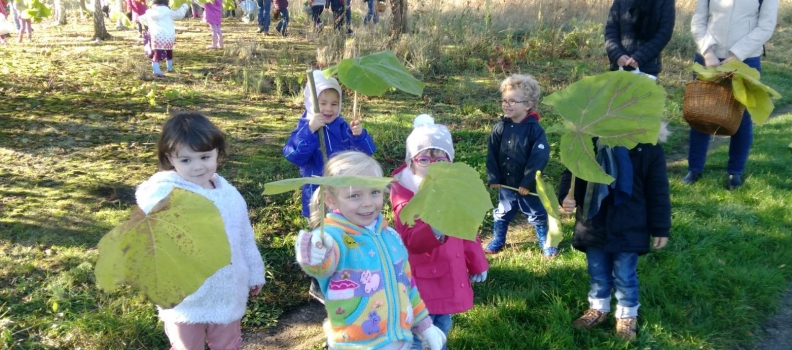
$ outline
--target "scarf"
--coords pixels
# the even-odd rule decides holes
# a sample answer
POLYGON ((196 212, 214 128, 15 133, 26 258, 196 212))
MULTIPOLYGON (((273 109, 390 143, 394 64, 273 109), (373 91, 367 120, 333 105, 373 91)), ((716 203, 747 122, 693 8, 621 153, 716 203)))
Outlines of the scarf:
POLYGON ((402 170, 401 175, 398 182, 407 189, 413 192, 413 194, 417 193, 419 186, 423 179, 414 174, 412 170, 409 165, 402 170))
POLYGON ((611 148, 600 144, 599 139, 596 143, 597 151, 597 160, 604 171, 615 179, 611 184, 604 184, 588 182, 585 195, 583 212, 587 214, 587 220, 590 220, 597 215, 601 207, 602 202, 609 194, 612 188, 614 191, 614 205, 618 205, 626 201, 631 197, 633 180, 633 171, 632 162, 629 156, 629 150, 624 147, 619 146, 611 148))

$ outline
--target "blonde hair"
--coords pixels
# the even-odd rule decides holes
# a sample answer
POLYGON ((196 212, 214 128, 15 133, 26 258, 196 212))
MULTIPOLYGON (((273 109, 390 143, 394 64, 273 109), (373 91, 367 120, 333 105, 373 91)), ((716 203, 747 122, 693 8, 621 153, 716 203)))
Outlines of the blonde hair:
MULTIPOLYGON (((323 177, 338 176, 368 176, 383 177, 383 171, 379 163, 370 156, 364 153, 356 151, 347 151, 338 153, 328 160, 323 170, 323 177)), ((320 202, 320 191, 325 191, 325 195, 337 196, 337 188, 326 186, 321 186, 314 191, 311 197, 310 204, 310 212, 309 225, 311 229, 318 228, 326 213, 322 211, 322 206, 320 202)))
POLYGON ((500 92, 503 93, 511 91, 517 91, 521 92, 526 100, 531 103, 531 110, 535 110, 537 108, 541 92, 540 87, 536 79, 530 75, 514 74, 503 80, 500 85, 500 92))

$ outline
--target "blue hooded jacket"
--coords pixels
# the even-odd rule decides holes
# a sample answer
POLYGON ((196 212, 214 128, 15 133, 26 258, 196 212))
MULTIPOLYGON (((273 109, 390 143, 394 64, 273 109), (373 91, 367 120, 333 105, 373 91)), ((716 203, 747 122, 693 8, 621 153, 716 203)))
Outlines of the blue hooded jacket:
MULTIPOLYGON (((311 132, 308 126, 309 120, 304 112, 297 124, 296 128, 291 134, 283 149, 283 153, 288 161, 298 166, 302 177, 319 176, 323 175, 323 168, 324 164, 319 143, 318 134, 311 132)), ((376 151, 376 146, 365 128, 359 136, 353 136, 350 127, 344 119, 340 116, 316 132, 324 132, 328 159, 338 152, 353 150, 359 151, 371 155, 376 151)), ((310 218, 310 198, 317 185, 306 184, 302 188, 302 215, 310 218)))

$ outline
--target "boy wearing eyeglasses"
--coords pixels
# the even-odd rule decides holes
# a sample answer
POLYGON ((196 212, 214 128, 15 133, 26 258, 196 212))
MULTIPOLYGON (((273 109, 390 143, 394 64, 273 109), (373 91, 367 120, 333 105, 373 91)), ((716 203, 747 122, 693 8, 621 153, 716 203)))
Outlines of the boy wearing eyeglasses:
MULTIPOLYGON (((395 227, 408 251, 410 263, 419 293, 424 301, 434 325, 448 335, 452 323, 451 315, 469 310, 473 305, 473 291, 471 286, 472 282, 483 282, 486 278, 489 266, 479 240, 475 242, 448 236, 418 219, 413 227, 409 227, 399 219, 400 212, 416 193, 420 184, 427 174, 427 167, 434 162, 452 162, 454 155, 453 141, 450 132, 444 125, 436 124, 431 116, 422 113, 414 119, 412 132, 407 139, 405 163, 394 171, 392 175, 397 181, 391 184, 390 194, 391 206, 394 211, 395 227)), ((411 349, 423 349, 420 342, 416 340, 411 349)))
POLYGON ((538 242, 544 256, 549 259, 558 255, 558 248, 547 245, 548 220, 547 213, 536 194, 535 176, 537 171, 542 171, 548 162, 550 151, 543 128, 539 125, 540 115, 536 110, 540 95, 540 88, 535 78, 529 75, 516 75, 508 76, 499 86, 502 94, 501 107, 504 113, 499 122, 493 127, 489 140, 487 162, 487 182, 491 188, 499 189, 499 205, 493 212, 493 238, 484 250, 488 255, 500 252, 505 245, 508 226, 518 211, 526 215, 528 221, 535 229, 538 242))

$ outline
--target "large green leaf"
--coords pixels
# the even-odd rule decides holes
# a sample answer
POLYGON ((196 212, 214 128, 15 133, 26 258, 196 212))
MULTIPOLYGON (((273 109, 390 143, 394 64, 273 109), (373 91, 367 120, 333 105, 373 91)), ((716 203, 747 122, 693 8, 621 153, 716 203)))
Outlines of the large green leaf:
POLYGON ((600 183, 611 183, 614 179, 602 170, 596 160, 592 138, 598 137, 604 146, 633 148, 639 143, 656 143, 664 108, 665 90, 654 81, 642 75, 624 71, 613 71, 593 76, 587 77, 569 86, 546 97, 543 102, 554 107, 564 120, 560 148, 561 161, 574 175, 588 181, 600 183))
POLYGON ((356 58, 343 59, 337 66, 329 67, 322 72, 327 78, 337 73, 340 82, 348 88, 368 96, 380 96, 390 88, 395 88, 417 96, 422 95, 424 83, 414 78, 391 51, 387 50, 370 55, 356 58))
POLYGON ((166 308, 172 308, 198 289, 210 275, 231 262, 230 249, 222 218, 216 206, 209 200, 202 196, 186 190, 176 188, 166 197, 155 205, 147 216, 137 205, 132 210, 129 220, 116 227, 102 238, 98 244, 99 254, 95 270, 97 284, 101 289, 112 291, 122 284, 128 284, 142 291, 156 304, 166 308))
POLYGON ((427 175, 422 181, 417 193, 402 210, 399 216, 400 220, 410 226, 414 225, 417 217, 446 235, 474 241, 486 212, 492 208, 490 196, 477 171, 463 163, 436 162, 427 167, 427 175))
POLYGON ((265 185, 264 195, 270 195, 277 194, 298 189, 305 184, 326 185, 333 187, 343 187, 350 186, 372 188, 384 188, 395 179, 388 177, 354 176, 331 176, 329 177, 307 177, 286 179, 267 183, 265 185))
POLYGON ((559 213, 559 209, 560 205, 556 196, 555 191, 552 185, 543 181, 542 175, 541 171, 537 171, 535 176, 536 184, 536 188, 537 194, 542 204, 549 215, 557 219, 560 217, 559 213))

